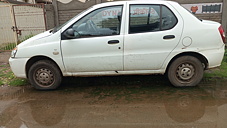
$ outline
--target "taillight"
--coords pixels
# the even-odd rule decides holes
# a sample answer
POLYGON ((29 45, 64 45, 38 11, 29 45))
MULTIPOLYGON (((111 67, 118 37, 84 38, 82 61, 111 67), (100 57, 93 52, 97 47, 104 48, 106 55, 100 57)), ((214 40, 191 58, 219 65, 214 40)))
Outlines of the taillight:
POLYGON ((222 26, 220 26, 219 29, 219 31, 221 35, 223 41, 225 44, 225 34, 224 30, 222 26))

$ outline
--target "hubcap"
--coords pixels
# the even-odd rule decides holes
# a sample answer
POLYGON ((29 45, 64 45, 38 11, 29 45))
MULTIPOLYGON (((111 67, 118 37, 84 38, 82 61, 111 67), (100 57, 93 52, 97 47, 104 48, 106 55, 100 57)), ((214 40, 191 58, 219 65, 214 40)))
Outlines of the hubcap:
POLYGON ((192 77, 193 77, 195 73, 195 69, 194 69, 193 65, 186 63, 188 64, 181 64, 177 69, 177 75, 178 79, 185 81, 190 81, 192 77))
POLYGON ((35 75, 35 79, 40 85, 41 86, 47 87, 52 85, 51 84, 54 82, 54 75, 51 70, 44 68, 39 69, 37 70, 35 75))

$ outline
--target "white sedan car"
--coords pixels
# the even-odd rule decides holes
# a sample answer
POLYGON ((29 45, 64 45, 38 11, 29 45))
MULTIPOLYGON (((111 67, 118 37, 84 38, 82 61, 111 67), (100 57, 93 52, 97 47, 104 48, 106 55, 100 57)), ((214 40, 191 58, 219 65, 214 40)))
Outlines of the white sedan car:
POLYGON ((30 82, 36 89, 45 90, 57 88, 61 83, 63 76, 102 76, 109 75, 150 74, 166 74, 171 84, 178 87, 191 86, 195 86, 201 81, 205 69, 214 68, 220 66, 224 55, 225 45, 224 41, 225 37, 224 31, 220 23, 210 21, 197 19, 196 17, 176 2, 166 1, 123 1, 119 2, 110 2, 96 5, 86 10, 61 26, 55 28, 35 36, 19 44, 13 51, 9 61, 13 72, 17 77, 28 78, 30 82))

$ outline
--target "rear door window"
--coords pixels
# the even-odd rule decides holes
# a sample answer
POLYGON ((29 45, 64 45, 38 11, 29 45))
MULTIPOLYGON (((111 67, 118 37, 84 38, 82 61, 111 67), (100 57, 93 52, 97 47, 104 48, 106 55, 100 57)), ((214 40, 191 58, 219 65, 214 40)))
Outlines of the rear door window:
POLYGON ((130 8, 129 23, 129 32, 130 34, 135 33, 150 32, 166 30, 173 28, 177 23, 177 19, 170 9, 165 6, 161 5, 131 5, 130 8))

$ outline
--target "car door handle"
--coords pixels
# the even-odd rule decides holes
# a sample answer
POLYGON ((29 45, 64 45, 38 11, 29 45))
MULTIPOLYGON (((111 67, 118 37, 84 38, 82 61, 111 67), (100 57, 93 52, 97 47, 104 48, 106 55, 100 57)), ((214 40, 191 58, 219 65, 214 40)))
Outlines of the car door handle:
POLYGON ((164 39, 174 39, 176 37, 173 35, 167 35, 162 38, 164 39))
POLYGON ((112 40, 108 41, 108 44, 115 44, 119 43, 119 40, 112 40))

